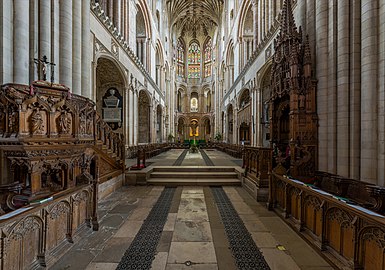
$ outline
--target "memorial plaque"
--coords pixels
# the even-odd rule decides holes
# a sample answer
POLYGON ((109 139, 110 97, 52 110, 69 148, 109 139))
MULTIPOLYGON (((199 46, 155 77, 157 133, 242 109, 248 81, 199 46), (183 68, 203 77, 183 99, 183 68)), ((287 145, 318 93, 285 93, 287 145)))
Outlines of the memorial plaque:
POLYGON ((121 122, 121 114, 122 108, 103 108, 103 120, 106 122, 121 122))

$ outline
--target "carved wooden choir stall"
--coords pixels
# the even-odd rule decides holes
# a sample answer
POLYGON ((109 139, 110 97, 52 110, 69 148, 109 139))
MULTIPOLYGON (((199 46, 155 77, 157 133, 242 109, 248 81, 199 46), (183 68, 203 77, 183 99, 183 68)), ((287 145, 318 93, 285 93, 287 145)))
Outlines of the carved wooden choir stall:
POLYGON ((275 211, 316 249, 317 249, 340 269, 385 269, 385 188, 359 181, 324 172, 316 172, 317 156, 317 120, 315 100, 316 96, 316 81, 312 79, 309 43, 307 39, 303 40, 301 30, 297 31, 293 17, 290 1, 286 0, 284 4, 280 25, 281 29, 275 42, 275 52, 273 58, 272 75, 271 79, 272 93, 270 101, 271 119, 271 129, 274 161, 274 168, 270 175, 268 207, 275 211))
POLYGON ((122 173, 124 169, 124 148, 122 135, 115 134, 107 124, 96 114, 95 105, 91 100, 72 94, 67 87, 42 81, 38 81, 29 86, 11 84, 3 85, 0 91, 0 216, 1 246, 0 269, 17 269, 28 268, 33 262, 45 266, 45 254, 53 249, 64 240, 72 241, 72 235, 83 225, 93 226, 94 230, 99 229, 96 212, 99 185, 105 181, 122 173))
POLYGON ((311 55, 308 38, 304 39, 302 33, 301 28, 297 30, 292 13, 290 1, 286 1, 286 6, 283 7, 280 24, 280 31, 274 42, 274 53, 272 61, 271 86, 272 91, 269 102, 271 119, 270 123, 271 137, 277 160, 279 165, 286 166, 287 173, 294 177, 302 179, 313 176, 316 169, 317 159, 317 146, 318 142, 317 133, 318 118, 316 111, 316 80, 312 78, 311 55))

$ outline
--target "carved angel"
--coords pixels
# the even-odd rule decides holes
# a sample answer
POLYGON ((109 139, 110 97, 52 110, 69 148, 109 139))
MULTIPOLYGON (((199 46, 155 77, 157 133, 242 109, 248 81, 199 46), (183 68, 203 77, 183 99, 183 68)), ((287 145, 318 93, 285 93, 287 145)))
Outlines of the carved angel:
POLYGON ((38 135, 43 134, 44 130, 44 126, 43 123, 44 123, 42 115, 39 109, 35 109, 31 115, 31 132, 33 135, 38 134, 38 135))
POLYGON ((65 111, 60 115, 59 120, 59 124, 60 132, 63 134, 69 134, 71 130, 71 124, 72 120, 71 118, 71 114, 65 111))

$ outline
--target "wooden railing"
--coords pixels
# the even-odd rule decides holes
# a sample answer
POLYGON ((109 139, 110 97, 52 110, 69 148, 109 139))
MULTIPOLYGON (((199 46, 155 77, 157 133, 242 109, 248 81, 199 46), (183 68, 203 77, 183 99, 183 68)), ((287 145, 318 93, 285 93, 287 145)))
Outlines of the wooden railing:
POLYGON ((354 204, 350 204, 341 198, 327 192, 321 190, 316 186, 307 184, 290 178, 273 173, 271 178, 270 187, 269 207, 278 213, 300 234, 305 237, 312 246, 317 249, 330 260, 339 268, 364 269, 385 269, 385 258, 384 254, 385 244, 385 217, 375 212, 354 204))
POLYGON ((224 143, 217 143, 215 145, 217 149, 230 155, 236 158, 242 158, 242 153, 243 149, 241 145, 224 143))

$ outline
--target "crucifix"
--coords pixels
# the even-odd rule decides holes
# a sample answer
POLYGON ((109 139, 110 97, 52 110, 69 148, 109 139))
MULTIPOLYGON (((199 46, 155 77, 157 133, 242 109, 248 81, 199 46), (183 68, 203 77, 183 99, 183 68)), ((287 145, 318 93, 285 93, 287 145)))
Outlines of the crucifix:
POLYGON ((39 70, 38 75, 39 78, 38 78, 40 81, 40 68, 43 75, 43 80, 46 81, 47 79, 47 65, 50 65, 51 77, 51 83, 53 83, 54 79, 54 66, 57 65, 52 62, 48 62, 47 57, 45 54, 41 59, 34 58, 34 63, 37 64, 39 70))

